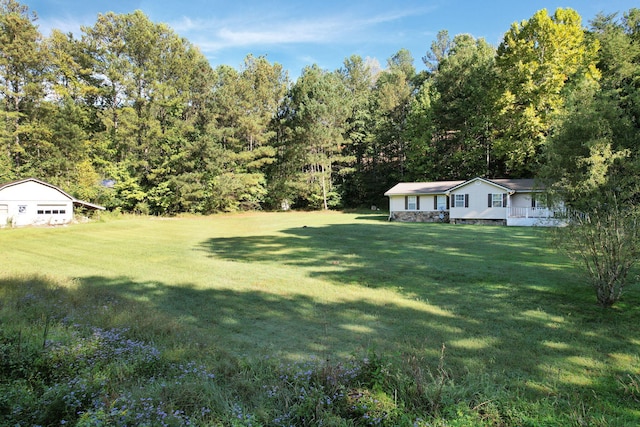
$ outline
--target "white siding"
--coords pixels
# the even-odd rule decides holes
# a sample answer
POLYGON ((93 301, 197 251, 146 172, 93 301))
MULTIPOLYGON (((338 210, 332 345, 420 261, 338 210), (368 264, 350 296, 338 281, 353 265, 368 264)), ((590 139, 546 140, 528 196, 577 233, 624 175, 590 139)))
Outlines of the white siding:
POLYGON ((6 215, 4 207, 0 213, 0 228, 7 225, 20 226, 38 224, 61 224, 70 222, 73 218, 73 201, 63 193, 52 187, 33 181, 26 181, 0 189, 0 205, 6 205, 6 215))
MULTIPOLYGON (((405 195, 390 195, 389 198, 389 209, 390 213, 395 212, 406 211, 405 206, 405 195)), ((420 195, 419 206, 417 210, 422 212, 427 211, 434 211, 434 195, 420 195)))
POLYGON ((456 194, 469 194, 469 205, 467 208, 459 207, 451 207, 450 212, 450 219, 506 219, 507 215, 507 208, 501 207, 488 207, 488 194, 507 193, 505 190, 480 180, 475 180, 451 192, 451 200, 454 200, 456 194))
POLYGON ((404 207, 405 206, 404 201, 404 196, 390 196, 390 212, 394 212, 403 211, 405 210, 404 207))
POLYGON ((520 208, 530 208, 531 206, 531 201, 532 193, 517 193, 512 196, 511 197, 511 206, 515 208, 515 207, 520 208))

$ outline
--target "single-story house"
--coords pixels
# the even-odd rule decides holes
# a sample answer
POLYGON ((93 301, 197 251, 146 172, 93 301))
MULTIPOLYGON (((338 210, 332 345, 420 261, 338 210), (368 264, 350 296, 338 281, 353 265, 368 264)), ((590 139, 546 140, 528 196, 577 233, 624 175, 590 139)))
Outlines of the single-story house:
POLYGON ((399 183, 385 193, 389 198, 389 220, 412 222, 447 222, 457 224, 493 224, 515 226, 529 226, 538 225, 555 226, 560 225, 560 219, 557 213, 560 209, 551 209, 545 204, 544 189, 538 187, 533 179, 489 179, 477 177, 470 180, 426 182, 411 182, 399 183))
POLYGON ((0 184, 0 227, 10 226, 47 225, 67 224, 73 220, 73 212, 74 206, 81 206, 96 210, 104 210, 104 207, 76 199, 59 188, 50 184, 34 178, 26 179, 0 184))

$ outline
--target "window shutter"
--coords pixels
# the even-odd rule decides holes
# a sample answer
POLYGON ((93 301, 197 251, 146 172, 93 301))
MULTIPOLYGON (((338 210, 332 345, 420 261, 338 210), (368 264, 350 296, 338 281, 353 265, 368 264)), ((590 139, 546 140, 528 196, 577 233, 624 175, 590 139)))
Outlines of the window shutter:
POLYGON ((420 197, 419 194, 416 198, 416 210, 420 211, 420 197))
POLYGON ((405 210, 408 210, 408 196, 405 196, 405 210))
POLYGON ((491 208, 492 206, 492 198, 493 196, 490 192, 488 195, 488 207, 491 208))
POLYGON ((450 209, 450 198, 449 196, 445 196, 446 202, 446 209, 450 209))
POLYGON ((438 205, 437 201, 438 197, 437 195, 434 195, 434 211, 438 210, 438 206, 436 205, 438 205))
POLYGON ((465 194, 464 197, 465 195, 465 208, 468 208, 469 206, 469 194, 465 194))
POLYGON ((507 195, 505 192, 503 195, 503 207, 507 207, 507 195))

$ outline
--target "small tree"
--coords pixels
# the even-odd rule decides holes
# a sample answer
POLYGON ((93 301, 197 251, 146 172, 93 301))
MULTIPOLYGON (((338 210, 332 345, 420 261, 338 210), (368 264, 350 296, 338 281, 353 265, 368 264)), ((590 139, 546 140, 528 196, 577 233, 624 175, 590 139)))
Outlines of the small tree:
POLYGON ((607 203, 602 203, 598 206, 590 209, 588 213, 574 216, 571 220, 569 226, 559 231, 560 241, 560 248, 564 249, 573 260, 584 266, 590 281, 596 292, 598 304, 604 307, 610 307, 621 298, 624 289, 627 285, 630 271, 640 258, 640 210, 634 204, 622 203, 616 195, 611 195, 607 198, 607 203))

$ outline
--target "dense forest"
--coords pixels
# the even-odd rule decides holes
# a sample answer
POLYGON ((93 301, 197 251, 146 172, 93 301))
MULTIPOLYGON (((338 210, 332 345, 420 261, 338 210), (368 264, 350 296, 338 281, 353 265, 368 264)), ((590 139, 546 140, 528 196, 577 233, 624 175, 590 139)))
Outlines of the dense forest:
POLYGON ((635 185, 640 163, 640 8, 610 15, 602 14, 586 25, 574 9, 542 10, 507 29, 498 47, 464 33, 452 37, 443 29, 421 59, 427 71, 417 72, 411 52, 401 48, 382 69, 356 55, 344 59, 341 69, 329 71, 314 65, 305 68, 294 83, 285 69, 263 57, 247 56, 240 70, 227 65, 212 66, 199 49, 164 24, 151 22, 142 12, 98 15, 95 24, 76 35, 54 31, 46 38, 38 30, 36 13, 14 0, 0 0, 0 182, 33 176, 51 182, 79 198, 124 211, 165 215, 187 212, 205 214, 222 211, 293 208, 316 209, 384 205, 383 192, 399 181, 461 179, 476 177, 538 177, 562 184, 566 194, 577 199, 604 186, 635 185))

